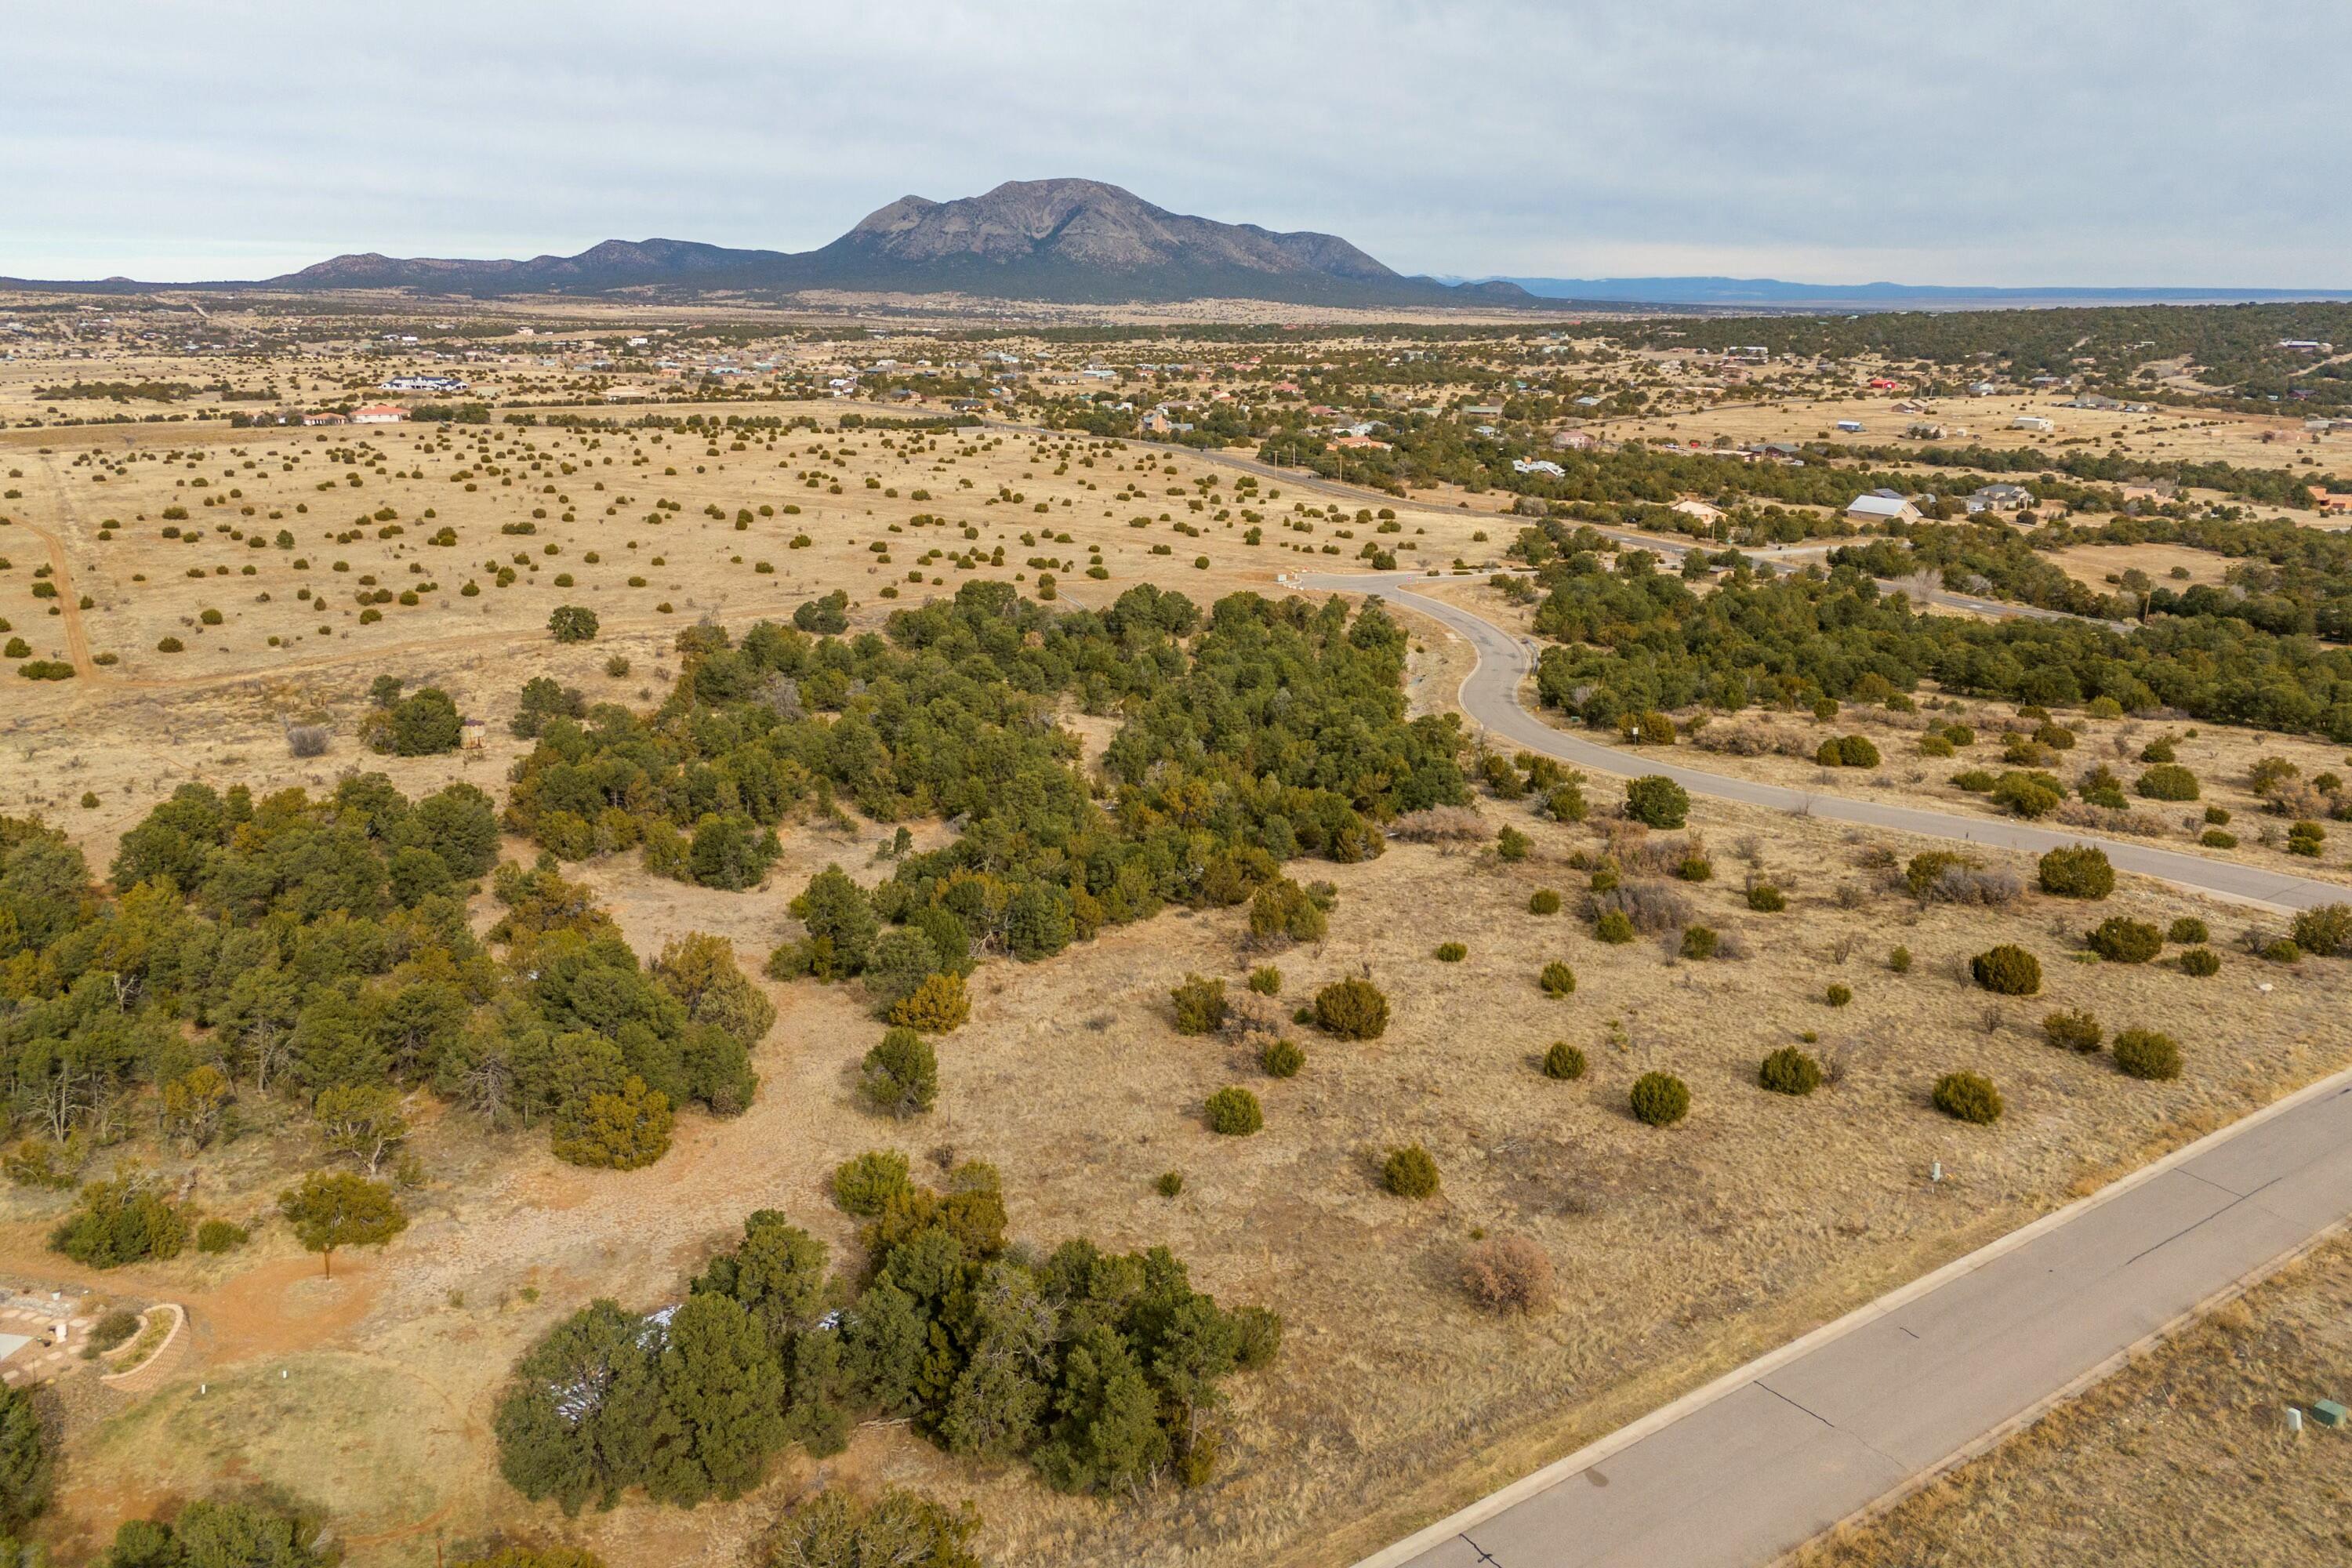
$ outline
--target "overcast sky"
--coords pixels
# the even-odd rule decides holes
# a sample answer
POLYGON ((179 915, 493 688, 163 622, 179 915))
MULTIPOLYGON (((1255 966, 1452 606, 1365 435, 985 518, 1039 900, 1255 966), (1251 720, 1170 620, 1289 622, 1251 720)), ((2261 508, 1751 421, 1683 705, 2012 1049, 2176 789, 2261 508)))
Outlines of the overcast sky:
POLYGON ((1013 179, 1076 174, 1118 183, 1164 206, 1228 221, 1337 232, 1405 272, 1577 277, 1717 273, 1831 282, 2352 288, 2352 148, 2343 89, 2352 76, 2352 13, 2338 0, 2269 0, 2260 6, 2155 0, 1885 5, 1373 3, 941 5, 382 0, 367 5, 14 1, 0 36, 0 275, 177 279, 268 276, 346 251, 473 257, 568 253, 616 236, 810 249, 902 194, 951 199, 1013 179))

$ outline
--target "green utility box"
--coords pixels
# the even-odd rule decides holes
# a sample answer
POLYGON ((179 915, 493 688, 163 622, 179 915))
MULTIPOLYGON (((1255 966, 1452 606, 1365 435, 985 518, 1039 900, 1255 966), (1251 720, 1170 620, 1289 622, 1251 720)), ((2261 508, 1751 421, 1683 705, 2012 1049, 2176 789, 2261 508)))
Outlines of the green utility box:
POLYGON ((2323 1399, 2313 1402, 2312 1412, 2315 1420, 2326 1426, 2339 1429, 2346 1426, 2347 1422, 2347 1410, 2344 1405, 2335 1401, 2323 1399))

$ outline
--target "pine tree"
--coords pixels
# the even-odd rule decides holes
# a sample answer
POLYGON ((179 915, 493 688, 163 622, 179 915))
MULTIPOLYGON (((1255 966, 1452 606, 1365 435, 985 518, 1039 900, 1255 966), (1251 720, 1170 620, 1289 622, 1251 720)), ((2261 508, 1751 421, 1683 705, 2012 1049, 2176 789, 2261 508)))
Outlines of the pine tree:
POLYGON ((660 1380, 668 1427, 653 1463, 648 1489, 660 1500, 690 1504, 714 1493, 730 1500, 758 1481, 769 1457, 782 1445, 785 1391, 782 1369, 751 1315, 731 1297, 707 1292, 690 1297, 671 1317, 660 1362, 660 1380))

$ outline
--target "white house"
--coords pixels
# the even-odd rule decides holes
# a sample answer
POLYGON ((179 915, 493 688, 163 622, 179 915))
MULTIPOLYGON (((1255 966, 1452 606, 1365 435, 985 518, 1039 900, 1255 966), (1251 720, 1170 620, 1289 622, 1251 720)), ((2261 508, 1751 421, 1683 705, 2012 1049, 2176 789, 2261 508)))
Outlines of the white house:
POLYGON ((389 424, 406 421, 409 416, 408 409, 395 405, 380 404, 364 405, 355 408, 351 416, 351 423, 363 425, 389 424))
POLYGON ((1906 499, 1873 493, 1856 497, 1845 509, 1844 515, 1847 520, 1859 522, 1912 521, 1919 517, 1918 510, 1906 499))
POLYGON ((2054 422, 2046 416, 2021 415, 2011 420, 2010 428, 2044 433, 2054 431, 2054 422))
POLYGON ((1840 433, 1857 434, 1863 433, 1864 426, 1859 420, 1843 419, 1835 422, 1835 427, 1840 433))

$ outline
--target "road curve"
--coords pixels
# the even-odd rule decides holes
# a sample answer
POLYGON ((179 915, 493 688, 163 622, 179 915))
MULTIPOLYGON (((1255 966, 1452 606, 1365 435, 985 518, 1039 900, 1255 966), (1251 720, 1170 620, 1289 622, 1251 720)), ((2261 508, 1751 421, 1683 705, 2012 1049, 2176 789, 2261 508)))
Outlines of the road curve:
POLYGON ((2081 831, 2046 828, 2010 818, 1980 817, 1795 788, 1712 773, 1668 759, 1675 753, 1626 751, 1554 728, 1520 705, 1520 688, 1534 668, 1534 644, 1466 610, 1414 590, 1426 577, 1413 574, 1306 574, 1291 580, 1308 590, 1381 595, 1437 620, 1466 637, 1478 660, 1461 688, 1460 705, 1472 721, 1514 745, 1614 775, 1664 774, 1697 796, 2035 855, 2069 844, 2095 843, 2118 868, 2227 900, 2290 910, 2352 900, 2352 890, 2339 885, 2081 831))

